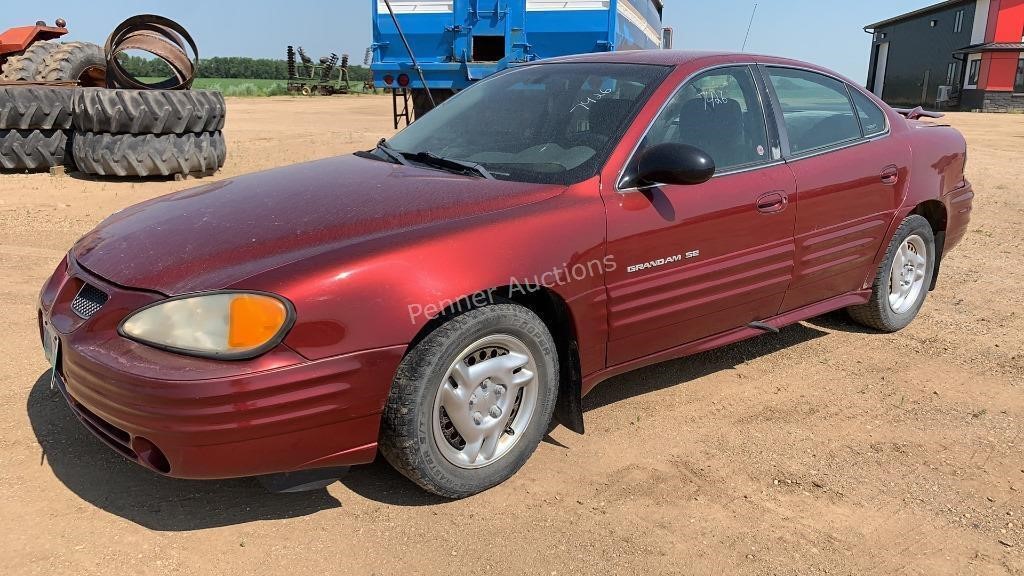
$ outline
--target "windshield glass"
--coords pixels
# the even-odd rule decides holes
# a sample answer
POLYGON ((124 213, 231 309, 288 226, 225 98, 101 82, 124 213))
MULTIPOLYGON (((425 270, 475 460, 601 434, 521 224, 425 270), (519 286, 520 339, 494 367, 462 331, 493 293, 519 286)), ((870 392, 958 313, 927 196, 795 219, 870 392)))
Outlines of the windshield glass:
POLYGON ((481 165, 497 179, 538 183, 573 184, 593 176, 611 152, 620 135, 645 101, 669 71, 668 67, 646 65, 599 63, 566 63, 527 66, 510 70, 483 81, 449 100, 389 140, 391 148, 404 154, 427 152, 440 157, 481 165))

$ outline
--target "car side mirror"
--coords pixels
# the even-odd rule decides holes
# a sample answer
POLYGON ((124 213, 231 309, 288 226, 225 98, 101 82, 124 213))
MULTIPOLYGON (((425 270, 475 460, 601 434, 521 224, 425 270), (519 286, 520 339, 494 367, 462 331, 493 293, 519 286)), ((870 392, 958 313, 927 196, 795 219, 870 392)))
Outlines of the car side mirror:
POLYGON ((638 187, 652 186, 660 184, 681 185, 694 185, 706 182, 712 178, 715 172, 715 161, 704 151, 691 145, 675 143, 663 143, 651 147, 642 152, 636 161, 634 177, 629 180, 638 187))

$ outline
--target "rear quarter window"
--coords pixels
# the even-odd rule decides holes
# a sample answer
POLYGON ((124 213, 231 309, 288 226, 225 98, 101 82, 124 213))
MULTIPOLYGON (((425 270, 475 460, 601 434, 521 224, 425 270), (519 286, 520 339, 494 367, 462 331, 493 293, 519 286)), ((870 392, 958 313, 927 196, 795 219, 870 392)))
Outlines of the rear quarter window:
POLYGON ((866 137, 874 136, 885 132, 887 128, 887 123, 885 114, 872 100, 855 88, 851 88, 850 92, 859 116, 862 128, 866 137))

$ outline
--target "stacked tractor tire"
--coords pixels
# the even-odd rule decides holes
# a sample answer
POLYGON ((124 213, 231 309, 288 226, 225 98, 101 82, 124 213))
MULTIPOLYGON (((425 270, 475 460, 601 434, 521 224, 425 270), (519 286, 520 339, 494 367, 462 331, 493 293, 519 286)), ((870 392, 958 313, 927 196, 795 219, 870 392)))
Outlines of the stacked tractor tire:
POLYGON ((0 125, 0 168, 8 170, 37 171, 64 164, 70 159, 68 142, 73 125, 72 112, 73 89, 26 84, 21 87, 14 82, 66 82, 87 73, 98 63, 101 68, 105 67, 102 48, 96 45, 76 42, 64 44, 39 40, 18 55, 8 58, 0 74, 0 125))
POLYGON ((220 92, 202 91, 130 90, 97 88, 76 89, 73 101, 73 113, 75 132, 72 138, 72 155, 79 170, 90 174, 121 177, 166 176, 177 174, 211 174, 223 166, 228 152, 222 132, 226 110, 224 99, 220 92))
MULTIPOLYGON (((172 39, 173 45, 183 48, 181 57, 171 58, 177 77, 156 85, 146 85, 127 75, 115 58, 124 50, 153 48, 153 26, 168 35, 175 31, 161 19, 153 25, 154 16, 145 16, 121 25, 122 41, 106 48, 89 43, 38 41, 4 63, 0 77, 0 169, 11 171, 43 171, 63 165, 87 174, 108 177, 143 177, 211 174, 223 166, 228 152, 222 132, 227 109, 221 92, 190 90, 195 67, 184 54, 184 42, 172 39)), ((154 52, 165 55, 168 51, 159 49, 154 52)))

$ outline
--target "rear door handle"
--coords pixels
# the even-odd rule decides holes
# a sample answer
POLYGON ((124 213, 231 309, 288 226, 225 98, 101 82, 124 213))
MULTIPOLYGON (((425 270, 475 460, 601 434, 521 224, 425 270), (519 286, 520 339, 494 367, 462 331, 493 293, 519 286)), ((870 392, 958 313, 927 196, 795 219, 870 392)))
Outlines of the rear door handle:
POLYGON ((898 183, 899 179, 899 169, 895 166, 889 166, 884 169, 881 173, 881 180, 883 184, 888 185, 894 185, 898 183))
POLYGON ((788 202, 786 195, 781 192, 770 192, 760 196, 757 200, 756 205, 759 212, 764 213, 774 213, 779 212, 785 209, 788 202))

